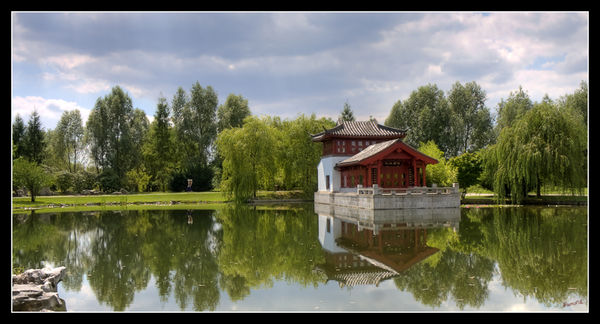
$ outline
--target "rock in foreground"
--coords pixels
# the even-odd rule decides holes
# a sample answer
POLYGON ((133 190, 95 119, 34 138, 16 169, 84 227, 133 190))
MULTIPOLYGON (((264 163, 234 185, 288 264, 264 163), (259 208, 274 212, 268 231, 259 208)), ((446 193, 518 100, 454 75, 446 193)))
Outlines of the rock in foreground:
POLYGON ((66 267, 59 267, 52 269, 47 268, 41 269, 30 269, 18 275, 13 275, 12 280, 13 311, 47 311, 66 310, 65 302, 58 297, 57 288, 57 284, 64 277, 66 267))

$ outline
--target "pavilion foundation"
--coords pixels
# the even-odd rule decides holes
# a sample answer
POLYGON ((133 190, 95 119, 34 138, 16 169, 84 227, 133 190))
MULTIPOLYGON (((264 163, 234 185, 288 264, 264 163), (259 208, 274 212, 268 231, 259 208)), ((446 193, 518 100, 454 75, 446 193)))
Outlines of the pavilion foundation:
POLYGON ((375 185, 369 188, 364 188, 359 185, 354 192, 339 192, 317 191, 314 195, 314 200, 315 204, 325 204, 342 207, 348 207, 375 210, 390 210, 421 209, 460 208, 460 195, 458 184, 454 184, 453 187, 421 187, 399 188, 379 188, 375 185))

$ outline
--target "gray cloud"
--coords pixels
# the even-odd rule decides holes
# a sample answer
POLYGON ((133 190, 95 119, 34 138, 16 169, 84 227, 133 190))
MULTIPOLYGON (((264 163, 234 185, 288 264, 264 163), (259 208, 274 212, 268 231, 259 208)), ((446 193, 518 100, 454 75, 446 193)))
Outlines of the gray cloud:
MULTIPOLYGON (((421 85, 435 83, 446 92, 453 82, 475 81, 497 98, 521 85, 525 88, 554 83, 557 89, 577 88, 581 77, 587 78, 588 45, 587 40, 589 15, 566 13, 492 13, 486 16, 475 13, 283 13, 18 13, 13 15, 13 75, 20 79, 13 82, 16 95, 36 95, 36 89, 60 87, 62 95, 68 90, 97 97, 106 93, 106 89, 118 84, 125 87, 135 97, 150 102, 156 100, 161 92, 169 99, 179 85, 188 90, 196 80, 204 86, 210 85, 218 92, 221 102, 230 93, 241 94, 257 105, 255 110, 283 115, 288 108, 293 116, 300 111, 338 115, 346 99, 365 117, 371 115, 384 120, 394 102, 407 96, 421 85), (536 62, 548 57, 565 59, 553 61, 537 71, 536 62), (545 78, 546 82, 535 82, 536 78, 545 78)), ((151 116, 155 106, 144 107, 151 116)))

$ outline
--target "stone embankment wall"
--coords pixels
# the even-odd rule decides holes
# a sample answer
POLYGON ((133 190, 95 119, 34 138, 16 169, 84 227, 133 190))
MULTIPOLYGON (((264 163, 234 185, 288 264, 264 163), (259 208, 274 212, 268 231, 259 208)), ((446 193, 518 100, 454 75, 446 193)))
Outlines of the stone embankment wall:
POLYGON ((320 191, 314 193, 314 203, 335 205, 338 206, 378 210, 395 209, 459 208, 461 196, 457 186, 447 188, 424 188, 394 189, 362 188, 357 188, 356 192, 334 192, 332 193, 320 191))

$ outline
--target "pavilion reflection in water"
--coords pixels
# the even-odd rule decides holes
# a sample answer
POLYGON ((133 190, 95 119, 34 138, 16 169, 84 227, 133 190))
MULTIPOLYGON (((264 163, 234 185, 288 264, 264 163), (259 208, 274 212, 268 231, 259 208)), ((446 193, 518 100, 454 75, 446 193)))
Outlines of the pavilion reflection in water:
POLYGON ((315 204, 315 210, 319 218, 319 240, 326 254, 326 262, 318 267, 317 271, 323 272, 329 280, 339 281, 340 286, 373 285, 378 286, 381 281, 394 277, 437 252, 438 249, 427 246, 427 232, 438 227, 451 228, 457 232, 460 219, 460 208, 422 209, 373 210, 338 206, 325 204, 315 204))

